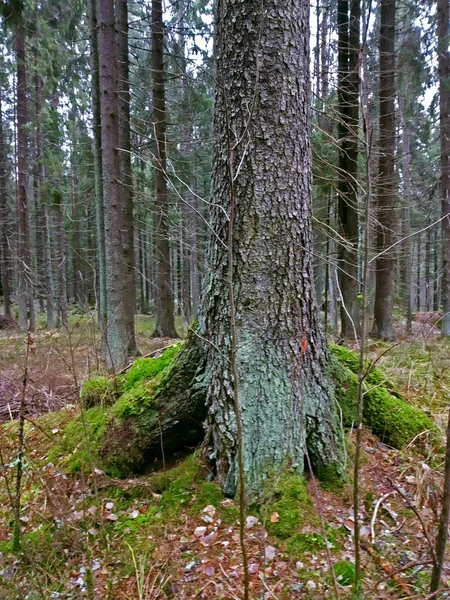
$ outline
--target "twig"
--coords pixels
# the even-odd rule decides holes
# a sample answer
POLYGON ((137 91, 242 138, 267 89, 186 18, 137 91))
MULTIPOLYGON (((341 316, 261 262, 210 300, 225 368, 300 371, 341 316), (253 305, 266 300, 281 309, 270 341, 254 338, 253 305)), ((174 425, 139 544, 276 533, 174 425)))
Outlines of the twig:
POLYGON ((375 541, 375 532, 374 528, 377 515, 379 509, 382 503, 390 496, 394 494, 394 492, 391 492, 384 494, 377 502, 374 509, 373 515, 371 521, 371 538, 373 544, 375 541))
POLYGON ((259 574, 259 579, 260 579, 263 585, 271 596, 272 596, 274 600, 279 600, 279 599, 269 587, 265 581, 264 577, 262 573, 259 574))
MULTIPOLYGON (((151 357, 159 352, 162 352, 169 348, 174 346, 177 343, 173 343, 171 344, 163 347, 148 353, 138 358, 147 358, 151 357)), ((116 372, 115 371, 114 377, 120 376, 121 375, 127 371, 133 364, 135 363, 131 362, 120 370, 116 372)))
POLYGON ((426 560, 424 561, 411 561, 388 574, 377 582, 369 591, 375 590, 379 585, 388 579, 408 569, 413 567, 418 566, 433 564, 433 560, 426 560))
POLYGON ((414 506, 403 490, 402 490, 389 478, 387 478, 389 482, 395 490, 399 493, 406 503, 406 507, 410 509, 414 512, 418 519, 421 525, 424 534, 428 544, 434 565, 436 565, 436 557, 433 545, 429 536, 428 531, 423 520, 422 516, 418 510, 416 506, 414 506))

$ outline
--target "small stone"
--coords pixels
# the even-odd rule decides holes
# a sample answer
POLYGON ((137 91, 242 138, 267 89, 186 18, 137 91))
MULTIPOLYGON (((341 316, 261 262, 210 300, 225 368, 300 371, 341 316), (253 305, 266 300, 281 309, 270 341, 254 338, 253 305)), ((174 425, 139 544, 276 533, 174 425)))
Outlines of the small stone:
POLYGON ((308 582, 307 580, 306 587, 310 590, 315 590, 317 587, 316 583, 314 581, 310 580, 308 582))

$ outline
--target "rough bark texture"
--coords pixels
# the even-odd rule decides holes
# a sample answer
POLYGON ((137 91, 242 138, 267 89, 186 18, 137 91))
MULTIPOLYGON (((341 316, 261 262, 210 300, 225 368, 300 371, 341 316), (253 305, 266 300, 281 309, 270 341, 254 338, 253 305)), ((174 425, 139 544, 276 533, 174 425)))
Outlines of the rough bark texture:
POLYGON ((102 343, 102 353, 107 346, 105 336, 106 331, 107 315, 106 280, 105 232, 104 212, 101 131, 100 91, 98 45, 97 17, 96 0, 89 0, 90 54, 91 76, 92 80, 91 93, 91 102, 93 118, 93 146, 96 218, 98 279, 97 284, 97 311, 102 343))
POLYGON ((103 187, 105 212, 106 291, 108 311, 105 338, 106 347, 103 352, 109 370, 121 369, 127 361, 131 334, 128 327, 128 318, 126 314, 129 304, 128 274, 127 263, 128 256, 124 249, 129 242, 127 227, 123 220, 124 209, 119 180, 119 117, 117 93, 116 41, 114 10, 114 0, 97 0, 98 40, 102 150, 103 187))
POLYGON ((127 322, 126 326, 128 331, 128 350, 131 354, 136 351, 136 344, 134 326, 134 317, 136 306, 133 218, 133 184, 131 160, 130 119, 130 97, 128 43, 128 17, 127 0, 115 0, 115 8, 117 47, 118 96, 119 118, 119 143, 120 189, 122 212, 122 220, 124 232, 122 237, 123 243, 123 252, 125 263, 124 272, 127 282, 128 293, 126 299, 127 304, 124 309, 124 317, 127 322))
POLYGON ((394 164, 395 158, 395 0, 381 0, 380 45, 379 121, 379 149, 377 191, 378 219, 377 230, 377 251, 379 255, 376 261, 376 281, 373 334, 380 339, 390 340, 394 337, 393 326, 393 299, 395 275, 395 249, 389 250, 396 238, 396 229, 397 219, 396 208, 394 164))
POLYGON ((206 339, 206 366, 203 379, 207 392, 207 438, 216 467, 217 477, 226 492, 234 493, 237 483, 237 459, 236 422, 233 404, 233 386, 237 384, 242 423, 245 477, 250 490, 259 491, 264 478, 290 461, 302 470, 306 445, 314 464, 327 463, 336 459, 338 453, 333 398, 327 377, 327 354, 315 301, 311 251, 312 245, 310 174, 311 162, 309 138, 310 118, 309 91, 309 4, 304 0, 292 0, 284 4, 271 0, 262 4, 258 1, 220 0, 217 7, 215 116, 214 120, 213 231, 209 241, 209 279, 199 317, 200 335, 206 339), (233 381, 230 365, 230 301, 227 280, 229 272, 227 242, 232 226, 233 290, 236 313, 237 367, 238 381, 233 381))
POLYGON ((153 160, 154 172, 155 206, 154 220, 156 279, 156 295, 155 299, 156 319, 156 326, 153 337, 177 337, 177 333, 175 328, 173 291, 171 283, 171 275, 168 208, 169 204, 166 170, 167 154, 165 88, 164 65, 164 26, 161 0, 152 0, 152 59, 153 93, 154 142, 155 147, 153 160))
POLYGON ((2 110, 2 91, 0 87, 0 261, 1 284, 3 297, 4 315, 7 319, 11 319, 12 315, 11 310, 11 261, 7 227, 8 217, 7 190, 6 159, 6 149, 3 125, 2 110))
POLYGON ((443 315, 441 332, 443 336, 450 337, 450 62, 449 39, 449 6, 447 0, 438 0, 437 9, 439 56, 438 62, 440 85, 439 95, 440 99, 440 138, 441 160, 441 203, 442 217, 445 217, 442 222, 443 252, 443 274, 442 283, 443 315))
POLYGON ((18 291, 17 295, 19 312, 18 323, 21 329, 33 328, 34 316, 32 277, 30 249, 29 212, 27 192, 27 179, 28 175, 27 152, 27 103, 25 57, 25 28, 20 18, 16 26, 17 91, 17 167, 18 171, 17 192, 17 221, 18 243, 18 291))
POLYGON ((341 295, 341 337, 353 339, 360 329, 360 314, 357 297, 359 289, 358 278, 358 191, 357 187, 358 173, 358 134, 359 112, 359 72, 360 0, 340 0, 338 4, 338 31, 339 37, 338 80, 339 121, 338 126, 339 152, 338 209, 340 230, 347 243, 339 247, 339 280, 341 295))

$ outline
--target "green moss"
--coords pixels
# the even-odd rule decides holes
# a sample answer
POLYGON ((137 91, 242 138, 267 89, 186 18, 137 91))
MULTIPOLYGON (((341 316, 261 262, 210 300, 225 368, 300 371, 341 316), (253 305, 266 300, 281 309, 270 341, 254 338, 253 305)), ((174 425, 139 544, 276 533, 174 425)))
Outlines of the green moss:
POLYGON ((151 384, 144 382, 138 382, 130 389, 122 394, 113 407, 111 412, 116 417, 120 419, 128 417, 136 416, 143 413, 151 404, 153 394, 151 384))
POLYGON ((88 408, 96 406, 106 406, 112 404, 115 399, 115 394, 114 381, 107 377, 103 376, 99 376, 87 380, 83 385, 80 392, 80 399, 83 407, 88 408))
POLYGON ((349 586, 353 584, 355 580, 355 565, 348 561, 340 561, 334 565, 334 570, 336 578, 339 584, 343 586, 349 586))
MULTIPOLYGON (((365 379, 363 422, 368 427, 384 442, 396 448, 403 448, 413 437, 426 430, 437 431, 432 419, 418 409, 412 406, 391 388, 391 384, 378 369, 372 369, 365 379)), ((341 346, 331 346, 334 359, 332 363, 332 377, 335 383, 336 394, 342 413, 342 419, 344 426, 350 427, 357 419, 358 369, 358 358, 357 354, 341 346)))
POLYGON ((316 474, 320 482, 323 489, 327 491, 337 491, 341 489, 345 484, 345 479, 342 475, 341 470, 337 468, 336 464, 332 464, 328 465, 324 465, 318 466, 316 470, 316 474))
POLYGON ((49 452, 49 460, 53 461, 57 458, 63 456, 65 457, 66 466, 69 471, 90 471, 92 467, 91 458, 95 461, 98 459, 99 454, 104 438, 108 418, 106 410, 101 407, 93 407, 77 417, 68 424, 65 428, 62 436, 59 441, 49 452))
POLYGON ((294 556, 303 554, 306 552, 316 552, 325 548, 326 548, 326 544, 322 535, 318 533, 296 533, 289 538, 287 545, 287 551, 294 556))
POLYGON ((305 481, 300 475, 287 473, 279 478, 270 495, 274 499, 267 503, 266 508, 268 517, 267 528, 270 533, 282 539, 288 539, 302 527, 305 523, 305 518, 311 516, 312 510, 312 505, 307 492, 305 481), (277 522, 271 522, 270 517, 273 513, 278 513, 279 519, 277 522))
POLYGON ((121 390, 125 392, 132 389, 136 384, 153 378, 158 375, 169 366, 179 351, 182 343, 167 348, 159 358, 141 358, 135 361, 132 366, 128 369, 124 375, 119 378, 119 386, 121 390))

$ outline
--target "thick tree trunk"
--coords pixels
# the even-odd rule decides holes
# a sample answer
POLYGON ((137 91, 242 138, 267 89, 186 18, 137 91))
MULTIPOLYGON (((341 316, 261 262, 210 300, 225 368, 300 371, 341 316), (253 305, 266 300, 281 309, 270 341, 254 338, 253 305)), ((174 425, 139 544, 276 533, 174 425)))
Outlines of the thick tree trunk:
POLYGON ((11 307, 11 260, 7 228, 8 224, 7 180, 6 169, 6 164, 7 156, 3 124, 2 101, 2 91, 0 87, 0 260, 1 284, 3 296, 3 304, 4 316, 8 319, 12 318, 11 307))
POLYGON ((389 340, 394 338, 393 323, 393 302, 395 275, 395 249, 390 249, 396 238, 397 214, 395 191, 395 175, 394 171, 395 151, 395 16, 395 0, 381 0, 380 45, 379 124, 379 149, 377 191, 377 204, 378 208, 377 221, 377 236, 376 283, 373 334, 380 339, 389 340))
POLYGON ((198 441, 206 412, 205 451, 226 494, 235 494, 238 479, 235 392, 242 426, 243 459, 247 491, 253 495, 263 492, 264 480, 288 464, 302 472, 306 450, 314 466, 332 463, 340 457, 340 437, 336 408, 328 377, 327 352, 314 295, 312 261, 311 186, 308 23, 309 3, 304 0, 292 0, 288 9, 275 0, 267 0, 262 14, 260 0, 219 0, 217 10, 216 58, 216 91, 212 229, 208 243, 208 279, 199 313, 198 326, 191 333, 154 399, 155 414, 145 421, 144 438, 138 440, 150 460, 160 453, 161 441, 167 452, 198 441), (233 345, 236 350, 234 366, 230 361, 233 345), (235 327, 230 318, 234 313, 235 327))
POLYGON ((441 334, 446 337, 450 337, 450 61, 449 38, 449 6, 447 0, 438 0, 437 5, 438 50, 439 54, 438 63, 440 86, 439 92, 440 104, 440 139, 441 161, 441 213, 443 218, 442 227, 443 269, 442 286, 443 314, 441 334))
POLYGON ((152 337, 178 337, 175 327, 174 314, 174 296, 171 281, 170 246, 169 239, 169 203, 166 172, 167 154, 166 125, 165 83, 164 68, 164 27, 162 7, 162 0, 152 0, 152 65, 153 85, 154 155, 153 159, 154 173, 155 204, 154 223, 154 257, 156 268, 156 287, 155 294, 156 326, 152 337))
POLYGON ((17 195, 18 253, 18 308, 19 312, 18 325, 23 330, 29 328, 33 329, 34 316, 33 288, 30 249, 29 208, 27 194, 28 163, 27 146, 27 103, 25 57, 25 28, 20 18, 16 26, 17 91, 17 160, 18 172, 17 195))
POLYGON ((359 113, 359 70, 360 0, 351 0, 350 7, 348 0, 339 0, 338 7, 339 59, 339 84, 338 88, 339 110, 338 132, 339 146, 338 210, 340 230, 347 243, 339 247, 339 280, 341 295, 341 337, 353 339, 360 329, 360 314, 357 296, 359 291, 358 276, 358 240, 359 236, 358 221, 358 135, 359 113))
POLYGON ((115 0, 116 35, 117 41, 118 104, 119 112, 119 143, 120 189, 122 212, 123 233, 122 237, 124 265, 124 272, 128 293, 125 299, 124 314, 129 341, 128 346, 128 353, 136 353, 136 345, 134 325, 134 317, 136 309, 135 271, 134 256, 133 209, 133 183, 131 159, 130 120, 130 105, 131 101, 129 79, 128 34, 128 13, 127 0, 115 0))
POLYGON ((208 266, 210 274, 199 318, 200 335, 207 340, 204 380, 207 391, 207 440, 214 458, 218 479, 227 493, 235 493, 238 474, 237 459, 236 419, 233 407, 233 387, 237 386, 243 434, 243 452, 245 476, 249 490, 260 491, 263 479, 290 461, 302 469, 306 446, 314 464, 329 463, 338 455, 333 400, 326 374, 327 354, 314 295, 311 213, 309 121, 309 3, 304 0, 294 0, 287 6, 271 0, 262 5, 257 1, 218 1, 216 44, 216 95, 214 127, 213 208, 212 220, 214 231, 209 240, 208 266), (231 340, 234 335, 237 343, 236 365, 237 381, 233 376, 230 364, 231 340), (230 299, 236 308, 236 331, 230 331, 230 299), (231 267, 233 298, 229 297, 228 276, 231 267))
POLYGON ((97 0, 98 40, 102 150, 102 165, 105 214, 106 287, 107 303, 108 310, 103 354, 109 369, 113 371, 123 367, 130 352, 131 335, 128 316, 130 291, 128 287, 129 266, 128 262, 129 256, 125 249, 129 243, 127 225, 124 221, 124 200, 121 196, 119 151, 119 114, 117 98, 116 37, 114 11, 114 0, 97 0))

